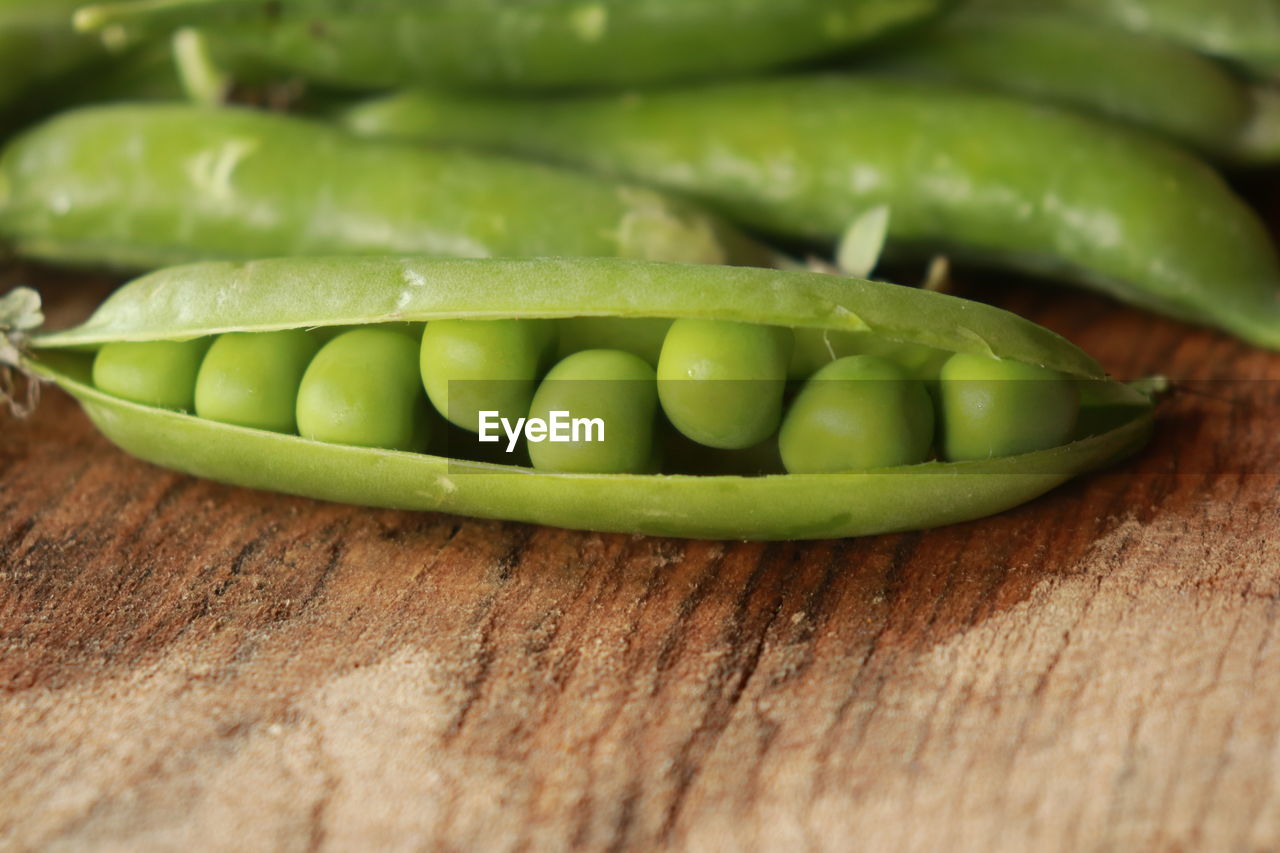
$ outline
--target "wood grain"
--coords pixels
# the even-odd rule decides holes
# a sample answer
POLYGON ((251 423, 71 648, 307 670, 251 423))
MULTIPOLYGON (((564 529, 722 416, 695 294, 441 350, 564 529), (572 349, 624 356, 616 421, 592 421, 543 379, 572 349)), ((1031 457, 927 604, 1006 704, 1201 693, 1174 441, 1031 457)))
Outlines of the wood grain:
MULTIPOLYGON (((0 424, 0 849, 317 849, 1064 850, 1266 850, 1280 848, 1280 517, 1280 357, 1075 292, 1010 285, 959 290, 1019 311, 1071 337, 1123 378, 1161 372, 1178 379, 1180 392, 1163 405, 1157 442, 1139 458, 996 518, 925 533, 819 543, 766 545, 649 539, 347 507, 215 485, 159 470, 113 450, 62 393, 49 391, 34 418, 0 424)), ((110 283, 10 266, 3 278, 41 281, 55 322, 70 323, 90 308, 110 283)))

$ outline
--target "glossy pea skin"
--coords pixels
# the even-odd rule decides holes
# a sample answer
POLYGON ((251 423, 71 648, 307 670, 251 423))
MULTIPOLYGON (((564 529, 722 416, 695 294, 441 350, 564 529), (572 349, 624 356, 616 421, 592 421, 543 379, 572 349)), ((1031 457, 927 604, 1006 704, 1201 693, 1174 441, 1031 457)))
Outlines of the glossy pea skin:
POLYGON ((934 412, 932 402, 922 382, 912 379, 904 369, 888 360, 874 356, 846 356, 827 365, 811 376, 790 406, 779 432, 780 453, 788 474, 846 472, 921 463, 928 457, 934 433, 934 412))
POLYGON ((421 339, 420 364, 422 383, 433 406, 450 422, 472 432, 479 432, 479 412, 483 410, 498 411, 500 416, 515 420, 527 414, 538 380, 553 359, 556 337, 555 322, 539 320, 458 320, 446 319, 429 322, 421 339))
POLYGON ((659 399, 667 418, 682 434, 701 444, 720 449, 743 449, 756 444, 775 432, 781 417, 781 406, 793 341, 792 330, 779 327, 719 320, 679 319, 673 323, 664 341, 657 369, 659 399))
POLYGON ((535 394, 529 416, 549 422, 553 411, 568 412, 570 418, 600 419, 604 426, 604 440, 567 442, 528 441, 528 450, 533 468, 570 473, 633 474, 650 472, 654 466, 654 423, 658 400, 654 370, 641 358, 620 350, 595 349, 578 352, 565 358, 550 370, 535 394))
POLYGON ((195 386, 195 412, 200 417, 240 426, 293 434, 297 429, 296 414, 298 390, 305 371, 323 342, 320 335, 301 329, 271 332, 222 334, 213 342, 200 367, 195 386))
POLYGON ((299 388, 296 413, 299 434, 305 438, 328 443, 411 451, 425 447, 429 432, 429 408, 423 396, 419 377, 417 341, 403 331, 369 326, 341 334, 322 347, 307 368, 299 388))
POLYGON ((956 354, 945 363, 940 371, 938 387, 942 453, 950 461, 977 460, 1014 455, 1060 446, 1070 440, 1079 415, 1079 392, 1076 384, 1056 371, 1016 361, 969 354, 956 354))
POLYGON ((92 374, 94 386, 107 393, 140 404, 182 411, 193 411, 195 404, 195 386, 199 368, 212 339, 204 337, 185 341, 116 342, 103 345, 94 358, 92 374))

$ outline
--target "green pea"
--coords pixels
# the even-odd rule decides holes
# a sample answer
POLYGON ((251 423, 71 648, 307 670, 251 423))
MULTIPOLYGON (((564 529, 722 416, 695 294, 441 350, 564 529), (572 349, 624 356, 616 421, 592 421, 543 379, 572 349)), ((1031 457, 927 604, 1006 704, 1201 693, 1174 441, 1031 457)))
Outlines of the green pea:
POLYGON ((185 341, 161 341, 108 343, 99 349, 94 360, 92 376, 95 387, 107 393, 141 404, 183 411, 193 411, 196 379, 201 362, 211 343, 211 338, 203 337, 185 341))
POLYGON ((304 373, 321 344, 320 336, 300 329, 260 333, 230 333, 221 335, 214 341, 202 363, 195 385, 195 411, 198 416, 230 424, 285 433, 295 433, 297 428, 296 415, 298 389, 304 373))
POLYGON ((740 449, 752 446, 771 435, 778 426, 792 344, 792 331, 781 327, 716 320, 682 319, 675 321, 665 338, 657 369, 659 398, 666 416, 679 431, 700 444, 723 449, 740 449))
POLYGON ((559 357, 563 358, 580 351, 600 348, 617 349, 632 353, 656 368, 664 341, 673 321, 665 318, 575 317, 559 321, 559 357))
POLYGON ((953 461, 973 460, 1015 455, 1059 446, 1069 441, 1079 414, 1079 394, 1076 384, 1057 371, 1017 361, 977 355, 956 354, 942 366, 938 388, 941 420, 942 448, 946 458, 953 461))
POLYGON ((425 446, 429 434, 428 407, 422 394, 418 371, 417 346, 412 337, 398 330, 371 327, 345 332, 322 347, 308 366, 300 384, 296 409, 298 430, 303 437, 323 442, 401 450, 416 450, 425 446))
POLYGON ((801 389, 784 420, 778 437, 783 463, 789 473, 827 473, 864 470, 919 463, 927 459, 933 438, 934 418, 932 401, 922 382, 912 379, 904 368, 886 359, 869 355, 856 355, 839 359, 818 370, 801 389))
POLYGON ((428 323, 421 342, 420 357, 421 381, 433 406, 450 422, 472 432, 479 432, 480 411, 497 411, 500 417, 519 418, 526 416, 538 380, 554 356, 555 322, 535 320, 436 320, 428 323))
POLYGON ((578 439, 565 442, 529 439, 528 450, 533 466, 538 469, 577 473, 642 473, 652 470, 655 461, 653 431, 657 402, 654 369, 638 356, 618 350, 595 349, 576 353, 559 362, 547 375, 535 394, 529 416, 551 424, 554 412, 563 412, 570 423, 581 420, 578 439), (585 422, 598 420, 599 431, 585 422))

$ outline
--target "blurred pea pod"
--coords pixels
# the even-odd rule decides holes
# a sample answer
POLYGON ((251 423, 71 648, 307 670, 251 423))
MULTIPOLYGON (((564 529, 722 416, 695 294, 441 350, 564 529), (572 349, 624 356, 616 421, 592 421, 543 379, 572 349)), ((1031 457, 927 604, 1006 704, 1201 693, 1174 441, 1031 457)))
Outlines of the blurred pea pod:
POLYGON ((80 28, 110 34, 115 39, 139 38, 190 26, 201 27, 223 42, 328 83, 369 88, 417 84, 524 90, 611 86, 744 74, 838 53, 938 12, 950 0, 737 0, 728 4, 717 0, 465 0, 193 0, 138 0, 87 6, 76 15, 80 28))
POLYGON ((102 54, 102 48, 92 39, 77 33, 72 26, 72 13, 81 3, 77 0, 0 0, 0 110, 16 102, 35 87, 70 71, 102 54))
POLYGON ((935 26, 901 39, 869 58, 862 68, 967 84, 1061 104, 1147 128, 1195 148, 1221 161, 1263 162, 1280 158, 1280 99, 1265 86, 1243 79, 1232 69, 1189 48, 1157 37, 1101 26, 1080 16, 1048 11, 996 10, 964 9, 935 26))
POLYGON ((1070 12, 1095 21, 1104 21, 1131 31, 1157 36, 1246 67, 1259 76, 1280 78, 1280 3, 1275 0, 967 0, 971 6, 978 8, 1025 10, 1042 9, 1070 12))
POLYGON ((322 123, 250 110, 164 104, 93 107, 64 113, 16 138, 0 156, 0 236, 23 255, 66 263, 142 270, 182 260, 235 259, 297 254, 409 252, 455 257, 563 255, 612 256, 710 263, 767 261, 765 252, 699 209, 656 191, 502 157, 357 139, 322 123))
POLYGON ((530 101, 403 94, 357 106, 343 116, 347 126, 368 135, 481 145, 574 164, 687 193, 738 220, 772 233, 830 244, 858 217, 880 204, 890 209, 889 250, 916 253, 948 252, 1001 266, 1063 277, 1182 319, 1216 326, 1262 346, 1280 347, 1280 260, 1262 223, 1211 168, 1173 146, 1117 126, 1013 98, 903 80, 828 75, 606 96, 530 101))

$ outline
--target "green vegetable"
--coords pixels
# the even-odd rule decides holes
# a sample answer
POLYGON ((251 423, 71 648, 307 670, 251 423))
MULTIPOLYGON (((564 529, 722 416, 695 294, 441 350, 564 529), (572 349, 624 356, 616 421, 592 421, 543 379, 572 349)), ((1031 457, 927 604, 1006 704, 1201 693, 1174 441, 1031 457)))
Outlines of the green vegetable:
POLYGON ((191 412, 195 405, 194 395, 197 373, 210 342, 208 337, 182 341, 109 342, 98 350, 93 362, 92 374, 94 386, 119 398, 144 405, 191 412))
POLYGON ((653 368, 636 355, 618 350, 595 349, 577 352, 561 361, 545 376, 534 397, 529 417, 550 425, 557 411, 568 419, 571 442, 530 441, 528 448, 533 467, 540 470, 594 474, 638 474, 653 470, 653 426, 658 402, 653 368))
POLYGON ((360 328, 341 334, 323 346, 309 364, 299 386, 296 409, 299 435, 320 442, 397 450, 422 450, 429 436, 428 408, 421 396, 417 342, 403 331, 384 328, 360 328))
POLYGON ((1045 9, 1070 12, 1086 18, 1187 45, 1201 52, 1240 64, 1264 76, 1280 77, 1280 4, 1273 0, 967 0, 975 6, 996 9, 1045 9))
POLYGON ((684 435, 701 444, 720 449, 743 449, 759 443, 777 430, 794 334, 788 329, 756 324, 685 318, 673 323, 665 338, 657 366, 658 392, 665 417, 684 435))
POLYGON ((497 411, 501 417, 522 418, 527 415, 538 380, 546 370, 555 352, 555 323, 535 320, 479 320, 446 319, 429 322, 421 341, 420 364, 422 381, 431 403, 440 414, 456 425, 472 432, 479 432, 479 413, 483 410, 497 411))
POLYGON ((335 129, 301 119, 242 109, 217 109, 183 105, 123 106, 86 108, 59 116, 13 141, 0 158, 0 234, 23 255, 60 262, 142 269, 196 259, 236 259, 297 254, 402 252, 448 256, 517 256, 550 255, 617 256, 696 262, 751 262, 765 258, 761 251, 701 212, 651 190, 613 183, 545 166, 478 154, 356 140, 335 129))
POLYGON ((71 24, 72 14, 80 3, 76 0, 0 0, 0 109, 4 109, 40 88, 100 57, 104 51, 93 40, 76 33, 71 24))
MULTIPOLYGON (((941 294, 813 273, 597 259, 459 260, 342 257, 199 264, 169 269, 138 279, 115 293, 81 327, 33 337, 31 355, 15 359, 23 369, 56 382, 78 398, 99 429, 124 449, 163 466, 236 484, 359 504, 450 512, 598 530, 728 538, 779 539, 849 536, 933 526, 981 517, 1024 502, 1075 476, 1130 454, 1145 442, 1153 420, 1147 396, 1109 380, 1089 357, 1057 335, 1004 311, 941 294), (774 372, 787 364, 777 329, 817 329, 876 336, 892 342, 1059 372, 1084 388, 1081 428, 1047 450, 970 462, 927 461, 855 472, 764 476, 665 474, 561 473, 561 469, 635 468, 649 439, 657 382, 641 359, 628 354, 584 352, 569 357, 551 378, 594 384, 598 375, 635 376, 609 391, 579 396, 544 382, 534 401, 535 413, 582 404, 607 419, 607 449, 560 446, 529 468, 385 449, 418 445, 422 423, 415 414, 429 409, 421 384, 414 324, 459 319, 557 320, 585 316, 678 321, 712 321, 713 330, 738 325, 758 330, 774 372), (124 344, 355 326, 331 340, 312 360, 298 391, 298 436, 236 426, 133 402, 84 381, 92 352, 124 344)), ((705 455, 728 454, 706 467, 743 460, 743 474, 771 468, 767 446, 741 451, 705 451, 705 455)), ((718 358, 733 349, 715 335, 709 354, 718 358)), ((12 300, 11 309, 35 318, 30 301, 12 300)))
POLYGON ((942 366, 939 379, 940 412, 943 455, 951 461, 977 460, 1032 452, 1058 446, 1069 438, 1075 428, 1080 406, 1079 392, 1075 384, 1059 372, 1039 366, 975 354, 956 354, 942 366))
POLYGON ((946 4, 938 0, 737 0, 730 6, 716 0, 383 0, 363 3, 332 0, 145 0, 102 4, 81 9, 76 20, 81 29, 107 31, 135 38, 188 26, 203 27, 218 40, 325 81, 349 87, 385 88, 409 83, 523 90, 606 87, 748 73, 847 50, 892 29, 927 18, 946 4))
MULTIPOLYGON (((779 440, 782 460, 789 474, 856 471, 916 464, 926 460, 933 440, 934 407, 922 382, 913 379, 894 362, 874 356, 849 356, 828 364, 811 377, 792 404, 781 427, 779 440)), ((1011 419, 1023 416, 1023 410, 1009 412, 1011 419)))
POLYGON ((195 413, 200 417, 246 427, 291 433, 297 430, 295 409, 299 386, 305 370, 322 343, 319 336, 306 330, 294 329, 267 333, 229 333, 217 337, 205 355, 195 382, 195 413))
POLYGON ((1010 9, 1004 12, 965 9, 934 27, 894 43, 862 67, 984 87, 1070 107, 1144 127, 1228 161, 1248 156, 1241 148, 1248 127, 1258 107, 1253 86, 1216 61, 1161 38, 1109 28, 1076 16, 1010 9))
POLYGON ((405 94, 366 104, 345 114, 347 125, 363 133, 488 146, 545 157, 682 191, 756 228, 793 238, 833 244, 857 217, 880 204, 889 207, 889 250, 930 254, 945 251, 1012 268, 1058 275, 1188 321, 1214 325, 1261 346, 1280 347, 1280 261, 1263 224, 1213 170, 1182 151, 1141 134, 1014 98, 899 80, 829 76, 785 79, 601 97, 532 102, 405 94))

